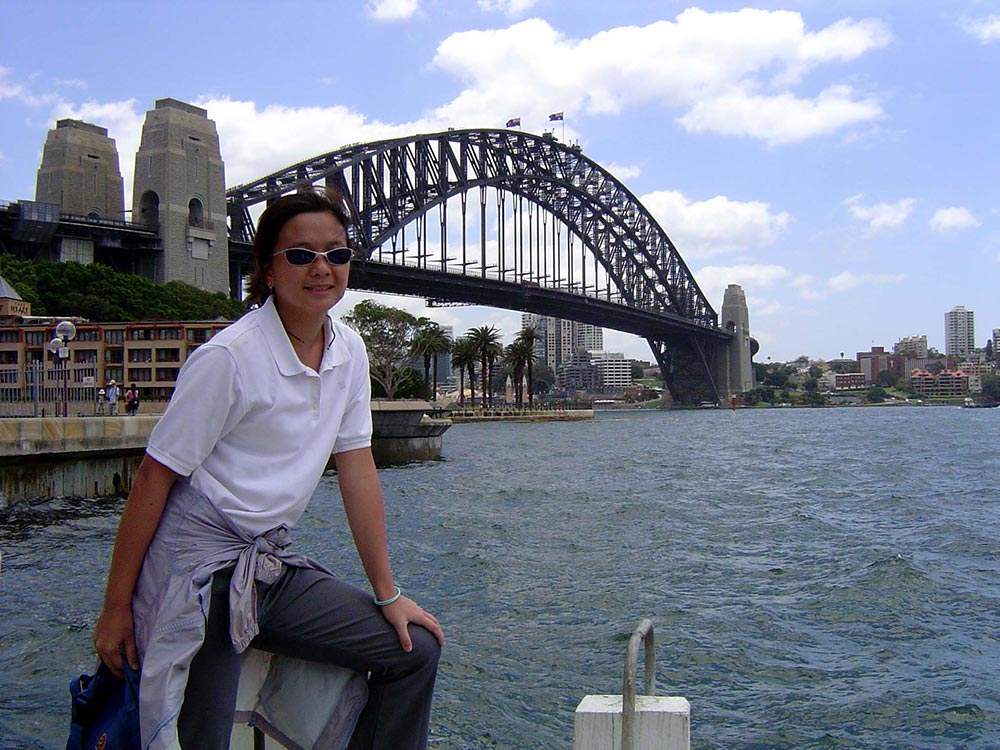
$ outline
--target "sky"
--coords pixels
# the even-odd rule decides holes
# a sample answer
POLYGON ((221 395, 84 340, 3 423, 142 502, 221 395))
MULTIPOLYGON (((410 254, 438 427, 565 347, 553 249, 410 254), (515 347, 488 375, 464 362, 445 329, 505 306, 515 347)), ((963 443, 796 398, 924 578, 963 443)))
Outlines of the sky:
MULTIPOLYGON (((666 0, 388 0, 278 3, 175 0, 160 4, 0 0, 0 202, 32 198, 46 132, 66 116, 106 127, 117 143, 129 206, 131 177, 142 121, 157 99, 171 97, 204 107, 219 129, 227 183, 233 186, 350 143, 456 128, 499 127, 518 116, 525 131, 542 133, 552 112, 565 112, 558 138, 578 142, 584 153, 620 179, 664 228, 717 312, 727 284, 740 284, 747 293, 751 333, 762 346, 755 360, 832 359, 920 334, 944 352, 944 313, 959 304, 975 312, 977 345, 983 346, 1000 320, 1000 0, 807 0, 677 3, 666 0)), ((453 327, 458 335, 474 325, 497 324, 508 342, 520 327, 520 313, 477 307, 426 308, 422 299, 380 296, 380 300, 453 327)), ((604 348, 644 360, 653 358, 643 339, 606 330, 604 348)), ((340 306, 345 313, 361 296, 351 291, 340 306)))

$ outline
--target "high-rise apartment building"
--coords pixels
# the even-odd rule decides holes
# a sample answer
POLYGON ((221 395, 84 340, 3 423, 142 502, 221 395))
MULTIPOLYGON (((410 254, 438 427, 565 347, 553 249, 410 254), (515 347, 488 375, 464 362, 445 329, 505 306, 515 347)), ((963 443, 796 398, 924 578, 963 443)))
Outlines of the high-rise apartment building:
POLYGON ((902 338, 893 345, 893 354, 903 355, 909 358, 926 358, 928 355, 927 335, 921 335, 919 336, 911 336, 902 338))
POLYGON ((532 326, 536 328, 540 335, 535 347, 536 362, 547 365, 555 371, 561 366, 570 362, 577 351, 603 351, 603 328, 574 321, 524 312, 522 316, 522 327, 532 326))
POLYGON ((975 348, 974 323, 974 313, 970 310, 966 310, 964 306, 957 306, 945 314, 946 355, 951 358, 960 361, 969 356, 975 348))

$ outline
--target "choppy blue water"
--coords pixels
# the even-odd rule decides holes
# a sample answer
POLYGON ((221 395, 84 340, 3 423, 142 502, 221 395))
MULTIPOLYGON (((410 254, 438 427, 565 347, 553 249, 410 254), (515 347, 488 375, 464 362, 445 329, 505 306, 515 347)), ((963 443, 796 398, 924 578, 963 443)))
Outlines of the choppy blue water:
MULTIPOLYGON (((382 471, 394 564, 400 584, 444 622, 448 637, 436 695, 433 748, 570 748, 574 707, 585 693, 620 693, 626 641, 642 616, 655 620, 658 693, 686 696, 692 703, 692 743, 699 748, 998 748, 1000 732, 1000 411, 943 407, 604 413, 591 423, 456 425, 445 435, 445 460, 382 471)), ((50 748, 64 742, 69 677, 91 668, 90 641, 120 503, 68 499, 2 516, 3 575, 0 579, 0 748, 50 748)), ((300 546, 352 579, 362 580, 332 477, 322 484, 297 536, 300 546)))

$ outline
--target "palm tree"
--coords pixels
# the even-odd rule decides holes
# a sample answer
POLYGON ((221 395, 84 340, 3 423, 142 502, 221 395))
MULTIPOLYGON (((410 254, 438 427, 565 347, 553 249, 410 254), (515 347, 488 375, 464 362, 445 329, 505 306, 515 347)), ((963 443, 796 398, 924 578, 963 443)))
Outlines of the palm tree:
POLYGON ((483 398, 484 406, 488 398, 490 407, 492 405, 492 390, 489 386, 492 366, 502 353, 502 345, 500 341, 500 331, 493 325, 484 325, 477 328, 472 328, 466 334, 473 342, 481 363, 481 371, 483 398))
POLYGON ((533 366, 535 359, 535 344, 541 339, 541 335, 537 327, 531 326, 524 326, 518 334, 515 340, 524 343, 530 354, 526 362, 527 372, 528 397, 529 409, 533 404, 533 366))
POLYGON ((516 340, 505 348, 503 358, 504 363, 511 368, 513 378, 515 382, 515 398, 518 407, 523 407, 524 403, 523 380, 525 368, 534 355, 531 347, 521 340, 516 340))
POLYGON ((439 324, 430 320, 421 318, 420 327, 411 344, 412 351, 415 356, 421 356, 423 360, 425 381, 430 382, 430 370, 433 362, 433 373, 432 400, 436 400, 437 390, 437 355, 451 351, 452 343, 439 324))
POLYGON ((473 409, 475 405, 475 388, 474 369, 478 358, 478 354, 473 342, 466 336, 455 340, 452 346, 452 365, 460 370, 460 403, 464 408, 464 377, 467 371, 469 375, 471 402, 473 409))

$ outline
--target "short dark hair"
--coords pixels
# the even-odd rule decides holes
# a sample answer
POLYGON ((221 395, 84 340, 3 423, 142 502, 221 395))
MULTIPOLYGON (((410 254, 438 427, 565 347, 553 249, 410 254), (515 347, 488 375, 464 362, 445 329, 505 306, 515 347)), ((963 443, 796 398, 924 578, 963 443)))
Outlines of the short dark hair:
POLYGON ((255 266, 249 282, 247 298, 248 304, 263 304, 271 292, 265 278, 266 272, 271 263, 280 232, 284 225, 298 214, 318 212, 329 212, 341 223, 349 237, 350 216, 342 193, 334 188, 314 186, 308 190, 282 196, 268 206, 259 219, 254 240, 253 251, 255 266))

